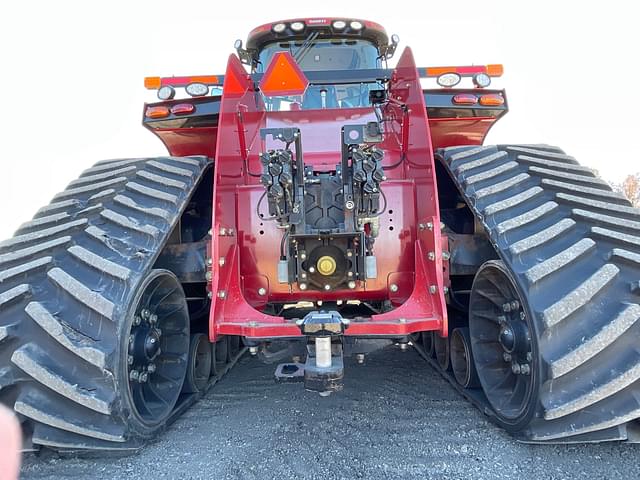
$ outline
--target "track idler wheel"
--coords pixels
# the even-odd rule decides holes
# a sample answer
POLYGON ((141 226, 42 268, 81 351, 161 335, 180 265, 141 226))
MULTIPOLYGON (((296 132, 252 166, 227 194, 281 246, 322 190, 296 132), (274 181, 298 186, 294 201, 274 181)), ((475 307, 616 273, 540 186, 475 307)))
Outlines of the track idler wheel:
POLYGON ((433 334, 433 340, 434 350, 436 359, 440 367, 444 371, 448 371, 450 367, 450 345, 449 338, 442 337, 437 334, 433 334))
POLYGON ((480 385, 472 355, 470 335, 467 327, 453 329, 450 338, 450 355, 451 367, 456 380, 463 388, 476 388, 480 385))
POLYGON ((189 315, 185 295, 177 278, 170 272, 163 270, 153 270, 139 288, 132 311, 127 350, 127 378, 129 385, 128 393, 134 408, 134 413, 144 425, 152 426, 164 423, 171 413, 180 393, 188 367, 189 343, 189 315))
POLYGON ((202 391, 206 388, 211 371, 212 355, 212 350, 207 337, 205 334, 199 333, 191 336, 191 340, 189 354, 189 360, 187 372, 183 388, 183 392, 188 393, 197 393, 202 391))
POLYGON ((493 408, 499 421, 505 428, 514 430, 529 422, 536 406, 537 396, 535 381, 538 377, 536 347, 528 314, 515 282, 510 273, 501 261, 488 261, 479 269, 474 280, 470 298, 469 330, 474 360, 480 382, 488 401, 493 408))

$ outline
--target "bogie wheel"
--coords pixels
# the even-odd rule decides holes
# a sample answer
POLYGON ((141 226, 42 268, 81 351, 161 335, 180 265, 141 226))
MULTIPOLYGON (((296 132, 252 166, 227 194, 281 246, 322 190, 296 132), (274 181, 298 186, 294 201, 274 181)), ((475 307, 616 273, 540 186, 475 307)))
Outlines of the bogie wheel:
POLYGON ((228 337, 228 362, 233 361, 238 354, 241 348, 241 341, 239 336, 234 335, 228 337))
POLYGON ((189 364, 183 388, 184 393, 197 393, 202 391, 206 388, 211 371, 212 357, 212 349, 209 343, 207 335, 200 333, 191 336, 189 355, 189 364))
POLYGON ((435 348, 434 331, 426 331, 422 333, 422 342, 426 355, 433 358, 435 354, 435 348))
POLYGON ((223 336, 223 337, 217 340, 215 344, 215 359, 216 371, 220 371, 224 368, 228 361, 229 341, 227 336, 223 336))
POLYGON ((501 261, 488 261, 479 269, 474 280, 470 300, 469 329, 474 360, 478 376, 484 392, 500 423, 509 430, 517 430, 528 424, 535 411, 538 394, 537 380, 539 376, 537 364, 533 360, 537 358, 537 347, 526 305, 522 300, 512 276, 501 261))
POLYGON ((128 327, 128 334, 123 336, 123 363, 128 387, 127 392, 134 416, 147 430, 162 425, 170 415, 181 391, 187 370, 189 347, 189 315, 185 295, 179 282, 173 273, 165 270, 153 270, 140 286, 133 304, 133 309, 127 317, 128 327))
POLYGON ((455 379, 463 388, 477 388, 479 383, 471 349, 471 341, 468 327, 454 329, 451 334, 450 339, 450 353, 451 365, 455 379))
POLYGON ((433 340, 434 350, 436 359, 440 367, 444 371, 448 371, 450 367, 450 345, 449 338, 442 337, 437 334, 433 334, 433 340))

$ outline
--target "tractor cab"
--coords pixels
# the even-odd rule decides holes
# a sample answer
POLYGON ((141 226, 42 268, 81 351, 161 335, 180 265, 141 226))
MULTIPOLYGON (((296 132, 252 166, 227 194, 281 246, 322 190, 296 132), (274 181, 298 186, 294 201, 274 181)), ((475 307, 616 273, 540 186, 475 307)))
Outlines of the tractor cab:
MULTIPOLYGON (((239 39, 235 45, 239 57, 249 66, 254 74, 264 74, 275 55, 282 52, 288 52, 301 70, 305 72, 361 71, 381 69, 392 55, 398 42, 398 37, 394 35, 390 45, 386 33, 380 25, 367 21, 344 19, 307 19, 287 21, 263 25, 253 30, 249 35, 246 49, 242 47, 242 43, 239 39)), ((366 107, 370 106, 369 91, 382 88, 381 84, 374 80, 369 82, 351 83, 312 83, 301 96, 278 96, 267 100, 267 108, 272 111, 287 110, 366 107)))

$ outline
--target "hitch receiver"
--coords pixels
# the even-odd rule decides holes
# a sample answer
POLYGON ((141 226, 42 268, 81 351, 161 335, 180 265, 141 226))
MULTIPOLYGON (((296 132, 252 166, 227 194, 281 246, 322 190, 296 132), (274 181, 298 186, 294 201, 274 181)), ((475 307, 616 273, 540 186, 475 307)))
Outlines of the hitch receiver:
POLYGON ((327 396, 334 392, 342 390, 344 373, 343 348, 343 333, 349 324, 349 320, 343 319, 337 311, 315 311, 310 313, 297 322, 302 334, 308 336, 307 350, 308 352, 304 370, 304 385, 306 390, 318 392, 322 396, 327 396))

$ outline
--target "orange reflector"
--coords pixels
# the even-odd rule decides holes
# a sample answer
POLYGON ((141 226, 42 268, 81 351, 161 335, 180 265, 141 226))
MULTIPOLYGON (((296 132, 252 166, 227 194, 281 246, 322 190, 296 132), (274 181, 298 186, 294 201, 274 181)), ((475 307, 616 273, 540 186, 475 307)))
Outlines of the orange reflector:
POLYGON ((491 64, 493 65, 461 66, 433 67, 428 67, 424 69, 424 75, 427 77, 438 77, 446 73, 456 73, 464 77, 468 77, 480 73, 485 73, 492 77, 500 77, 503 73, 503 66, 500 64, 491 64))
POLYGON ((145 77, 144 80, 144 85, 146 89, 156 89, 160 88, 161 84, 161 78, 159 77, 145 77))
POLYGON ((170 112, 168 107, 162 106, 155 106, 151 107, 148 107, 145 113, 146 116, 153 119, 162 118, 169 116, 170 112))
POLYGON ((500 106, 504 104, 504 99, 501 95, 495 94, 489 94, 485 95, 482 95, 479 100, 479 103, 484 106, 500 106))
POLYGON ((295 61, 289 52, 280 52, 275 54, 259 84, 259 88, 265 96, 303 95, 308 85, 308 80, 295 61))
POLYGON ((499 64, 491 64, 486 66, 486 73, 491 77, 499 77, 503 75, 503 65, 499 64))
POLYGON ((455 104, 468 105, 474 105, 478 103, 478 97, 472 94, 458 94, 453 97, 453 103, 455 104))
POLYGON ((428 77, 437 77, 443 74, 448 73, 457 73, 456 71, 456 67, 429 67, 425 69, 427 78, 428 77))
POLYGON ((202 76, 191 76, 190 79, 190 83, 202 83, 206 85, 208 85, 217 84, 219 81, 218 76, 212 75, 204 75, 202 76))

